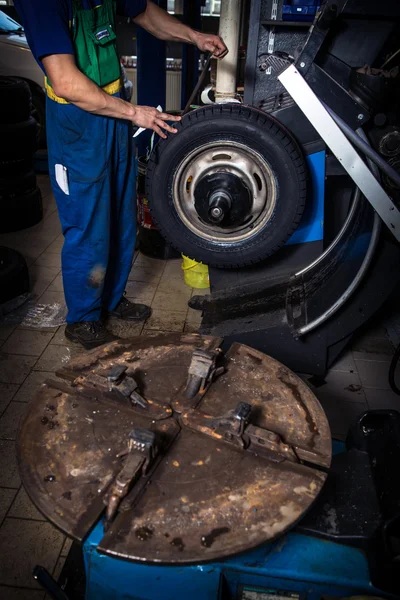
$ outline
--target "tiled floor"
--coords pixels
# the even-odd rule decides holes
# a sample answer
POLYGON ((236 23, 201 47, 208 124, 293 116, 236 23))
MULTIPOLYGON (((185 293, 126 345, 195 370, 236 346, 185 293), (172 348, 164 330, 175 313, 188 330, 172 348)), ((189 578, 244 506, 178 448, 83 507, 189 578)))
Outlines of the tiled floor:
MULTIPOLYGON (((7 600, 43 600, 44 596, 31 576, 33 566, 40 563, 56 577, 60 573, 69 548, 69 542, 59 531, 52 527, 33 506, 21 485, 16 462, 14 445, 19 421, 26 407, 39 385, 72 356, 83 350, 64 339, 63 327, 33 328, 16 323, 0 324, 0 598, 7 600)), ((336 364, 326 378, 326 383, 313 389, 325 409, 335 436, 343 437, 351 421, 368 408, 400 408, 400 398, 389 389, 387 376, 392 349, 384 329, 378 326, 360 338, 336 364)), ((154 312, 146 324, 123 324, 111 319, 110 326, 114 333, 124 337, 135 335, 151 335, 164 331, 196 331, 200 322, 200 315, 186 306, 193 291, 184 284, 179 260, 165 262, 138 255, 130 275, 127 290, 128 297, 150 304, 154 312)), ((46 216, 40 224, 26 231, 0 236, 0 245, 5 245, 21 251, 29 265, 32 282, 32 292, 38 304, 64 304, 60 266, 60 252, 62 245, 62 237, 54 200, 47 176, 39 176, 39 182, 42 190, 46 216)))

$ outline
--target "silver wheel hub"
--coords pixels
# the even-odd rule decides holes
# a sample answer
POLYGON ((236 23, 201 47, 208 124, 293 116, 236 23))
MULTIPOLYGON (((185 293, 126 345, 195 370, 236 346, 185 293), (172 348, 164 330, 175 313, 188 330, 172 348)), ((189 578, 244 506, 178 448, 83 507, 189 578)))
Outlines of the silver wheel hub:
POLYGON ((242 241, 255 235, 270 219, 274 211, 277 199, 277 183, 270 165, 258 152, 243 144, 230 141, 217 141, 204 144, 190 152, 177 168, 173 178, 173 201, 177 213, 188 229, 202 238, 220 242, 242 241), (232 197, 227 190, 211 190, 209 196, 203 200, 209 204, 208 220, 201 218, 196 207, 195 190, 204 178, 224 173, 238 177, 247 193, 250 205, 245 208, 239 206, 233 207, 232 197), (243 218, 233 225, 224 224, 225 213, 221 206, 227 209, 244 210, 243 218))

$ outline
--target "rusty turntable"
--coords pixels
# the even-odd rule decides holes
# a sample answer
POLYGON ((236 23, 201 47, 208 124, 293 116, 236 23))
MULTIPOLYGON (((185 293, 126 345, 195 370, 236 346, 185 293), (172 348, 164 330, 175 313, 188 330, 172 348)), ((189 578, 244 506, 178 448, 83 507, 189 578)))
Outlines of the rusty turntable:
POLYGON ((193 334, 173 334, 116 341, 73 359, 53 379, 46 382, 30 405, 19 430, 18 457, 24 486, 38 509, 56 526, 87 549, 88 539, 101 564, 102 577, 107 572, 106 565, 114 565, 103 583, 93 581, 94 565, 91 569, 85 598, 261 598, 265 596, 219 596, 195 583, 196 594, 186 581, 184 594, 158 573, 191 573, 189 580, 197 581, 193 574, 211 570, 221 576, 215 565, 233 556, 248 556, 284 535, 304 517, 322 490, 331 465, 332 443, 327 419, 321 405, 304 381, 270 356, 236 342, 224 354, 221 339, 193 334), (122 589, 121 567, 137 581, 137 588, 122 589), (150 569, 142 583, 137 569, 150 569), (170 591, 150 589, 158 582, 170 591))

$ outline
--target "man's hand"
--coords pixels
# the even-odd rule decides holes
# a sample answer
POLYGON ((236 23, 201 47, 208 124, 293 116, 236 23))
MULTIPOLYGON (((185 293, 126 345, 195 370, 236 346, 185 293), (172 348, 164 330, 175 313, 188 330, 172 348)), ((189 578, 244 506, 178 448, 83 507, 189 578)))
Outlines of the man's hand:
POLYGON ((196 36, 194 40, 195 44, 201 51, 206 52, 211 52, 213 56, 218 59, 221 59, 225 57, 229 51, 225 44, 223 40, 220 36, 211 34, 206 34, 199 32, 195 32, 196 36))
POLYGON ((166 121, 180 121, 182 117, 170 115, 166 113, 160 112, 155 108, 147 106, 134 106, 134 115, 132 120, 135 125, 148 129, 154 130, 161 138, 165 139, 168 136, 161 130, 163 129, 171 133, 177 133, 177 129, 170 126, 166 121))
POLYGON ((133 19, 135 23, 141 26, 147 31, 160 39, 181 42, 191 43, 195 45, 203 52, 211 52, 215 58, 221 59, 229 52, 224 42, 219 36, 210 34, 205 34, 196 31, 182 23, 152 2, 148 0, 145 11, 133 19))

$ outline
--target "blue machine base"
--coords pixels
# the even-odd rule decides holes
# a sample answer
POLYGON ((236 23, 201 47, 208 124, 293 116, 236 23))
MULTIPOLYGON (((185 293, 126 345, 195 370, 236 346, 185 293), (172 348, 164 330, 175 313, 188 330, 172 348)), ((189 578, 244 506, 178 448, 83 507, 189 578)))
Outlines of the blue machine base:
MULTIPOLYGON (((136 563, 101 554, 96 550, 104 534, 103 526, 100 521, 89 535, 83 545, 86 579, 86 600, 279 600, 285 597, 303 600, 320 600, 322 596, 345 597, 359 595, 377 596, 390 599, 396 597, 382 593, 371 584, 367 559, 362 551, 345 545, 294 532, 289 533, 275 542, 269 543, 249 552, 221 561, 198 565, 184 566, 161 566, 136 563)), ((344 443, 333 441, 333 454, 342 453, 345 448, 344 443)))
POLYGON ((388 598, 370 584, 367 560, 361 551, 350 547, 300 534, 290 533, 278 541, 224 561, 192 566, 156 566, 130 562, 99 554, 96 549, 103 535, 102 525, 98 524, 84 544, 84 554, 86 574, 86 600, 248 600, 273 600, 274 596, 314 600, 326 595, 344 597, 359 595, 377 595, 388 598))

